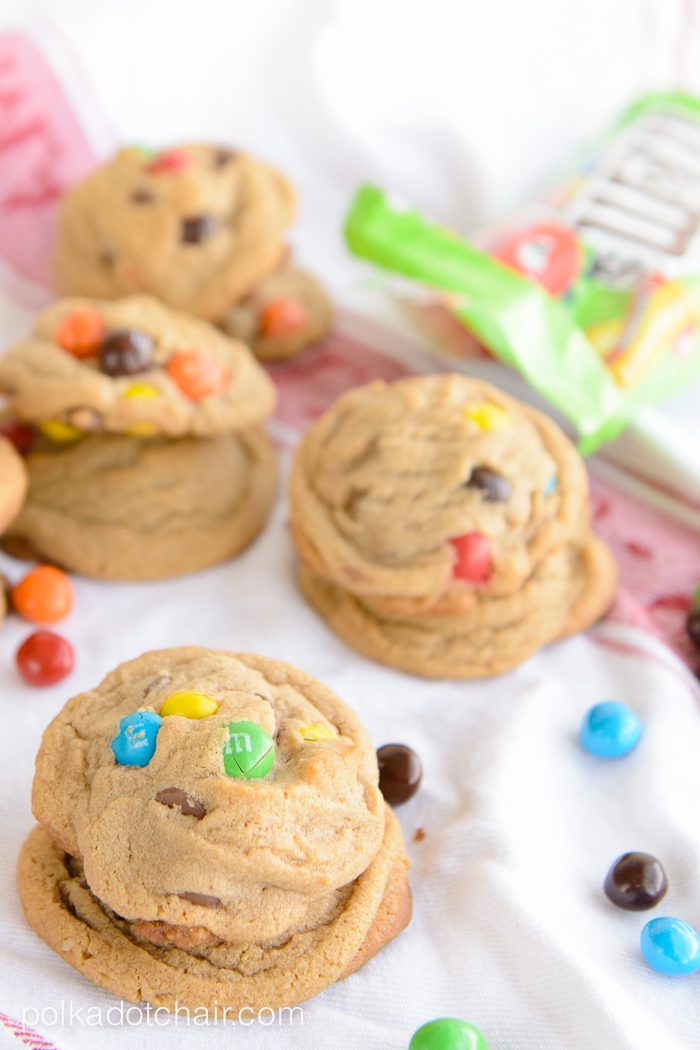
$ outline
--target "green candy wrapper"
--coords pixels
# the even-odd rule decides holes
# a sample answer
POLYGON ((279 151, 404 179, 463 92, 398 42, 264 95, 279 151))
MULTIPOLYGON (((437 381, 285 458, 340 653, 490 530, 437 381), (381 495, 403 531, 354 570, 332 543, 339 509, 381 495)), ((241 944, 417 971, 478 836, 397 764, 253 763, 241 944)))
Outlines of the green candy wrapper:
POLYGON ((600 141, 575 176, 530 210, 529 215, 481 239, 479 248, 448 229, 426 220, 415 210, 394 204, 387 194, 370 185, 360 188, 346 218, 345 233, 348 245, 357 256, 442 293, 446 306, 480 343, 502 362, 516 369, 578 428, 580 450, 588 455, 623 431, 639 405, 655 403, 686 387, 700 372, 700 101, 676 92, 639 99, 600 141))

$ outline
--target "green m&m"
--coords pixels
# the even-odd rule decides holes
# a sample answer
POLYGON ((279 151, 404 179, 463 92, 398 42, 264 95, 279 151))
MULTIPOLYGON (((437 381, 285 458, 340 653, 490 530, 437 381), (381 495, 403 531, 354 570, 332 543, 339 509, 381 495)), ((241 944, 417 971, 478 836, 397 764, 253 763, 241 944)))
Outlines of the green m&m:
POLYGON ((479 1030, 467 1022, 450 1018, 441 1018, 429 1022, 421 1026, 414 1034, 409 1045, 409 1050, 487 1050, 487 1045, 483 1036, 479 1030))
POLYGON ((272 737, 258 724, 249 721, 229 722, 227 728, 228 737, 224 745, 223 754, 225 771, 230 776, 249 779, 261 778, 265 777, 273 765, 275 754, 275 746, 272 737))

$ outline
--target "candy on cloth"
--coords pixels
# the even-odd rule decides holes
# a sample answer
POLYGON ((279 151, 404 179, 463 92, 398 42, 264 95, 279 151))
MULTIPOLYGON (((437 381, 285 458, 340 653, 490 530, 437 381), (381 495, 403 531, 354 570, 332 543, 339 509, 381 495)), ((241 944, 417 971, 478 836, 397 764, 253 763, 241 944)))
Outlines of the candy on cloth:
POLYGON ((223 393, 230 382, 230 370, 222 361, 201 351, 193 349, 178 351, 171 358, 167 365, 167 373, 183 394, 192 401, 199 401, 223 393))
POLYGON ((422 778, 422 764, 418 755, 410 747, 400 744, 387 744, 376 750, 379 770, 379 788, 386 801, 393 806, 402 804, 414 796, 418 789, 422 778))
POLYGON ((275 746, 272 737, 260 726, 253 722, 244 720, 239 722, 232 722, 227 725, 228 736, 223 751, 225 772, 230 776, 247 778, 261 778, 267 775, 273 764, 275 755, 275 746))
POLYGON ((48 420, 38 423, 39 429, 44 436, 51 441, 60 444, 68 444, 76 441, 83 437, 83 431, 75 427, 58 420, 48 420))
POLYGON ((303 305, 296 299, 289 297, 279 297, 270 300, 264 304, 260 312, 258 324, 259 334, 265 337, 275 339, 283 339, 303 329, 307 322, 307 315, 303 305))
POLYGON ((585 715, 580 728, 579 739, 582 747, 591 754, 601 758, 619 758, 628 754, 638 745, 643 732, 641 723, 637 715, 625 704, 615 701, 606 701, 592 707, 585 715))
POLYGON ((623 909, 633 911, 644 911, 656 906, 667 892, 668 884, 664 869, 660 862, 650 854, 638 852, 628 852, 619 857, 611 867, 605 879, 604 888, 606 895, 612 903, 623 909))
POLYGON ((122 328, 111 331, 104 338, 100 346, 100 364, 103 372, 113 377, 134 374, 145 371, 153 366, 154 346, 153 339, 145 332, 133 329, 122 328))
POLYGON ((475 1027, 467 1022, 450 1018, 441 1018, 426 1023, 415 1032, 409 1044, 409 1050, 487 1050, 487 1045, 481 1032, 475 1027))
POLYGON ((23 617, 34 622, 47 625, 57 623, 69 614, 74 604, 74 589, 70 578, 61 570, 49 565, 41 565, 32 570, 17 584, 12 589, 11 596, 14 609, 23 617))
POLYGON ((67 640, 53 632, 42 630, 34 633, 27 638, 17 650, 16 661, 18 671, 27 683, 36 686, 49 686, 57 683, 67 676, 73 670, 75 659, 73 647, 67 640))
POLYGON ((316 724, 310 724, 299 727, 299 733, 304 741, 310 742, 319 741, 327 741, 333 739, 337 736, 337 731, 331 727, 327 727, 316 724))
POLYGON ((464 417, 468 420, 474 422, 482 431, 497 431, 513 426, 513 420, 505 410, 490 402, 477 402, 465 406, 463 410, 464 417))
POLYGON ((194 164, 194 159, 192 155, 181 149, 171 149, 157 153, 149 162, 146 166, 146 171, 152 174, 175 173, 186 170, 194 164))
POLYGON ((700 936, 694 928, 681 919, 670 917, 659 917, 648 922, 644 927, 641 934, 641 949, 644 959, 653 970, 666 976, 681 976, 691 974, 700 970, 700 936))
POLYGON ((162 722, 162 718, 153 712, 143 711, 138 711, 122 718, 119 724, 119 730, 111 745, 115 759, 121 765, 144 767, 149 763, 156 749, 157 738, 162 722))
POLYGON ((161 707, 160 714, 162 718, 170 716, 179 716, 191 719, 200 719, 215 714, 220 705, 204 693, 196 691, 178 691, 170 696, 161 707))
POLYGON ((54 335, 55 341, 65 350, 79 358, 93 357, 98 351, 105 332, 105 325, 101 314, 95 307, 82 307, 71 312, 61 319, 56 328, 54 335))
POLYGON ((475 583, 485 582, 490 574, 492 563, 492 544, 489 538, 480 533, 469 533, 462 536, 450 539, 455 555, 453 574, 455 578, 475 583))
POLYGON ((162 395, 160 390, 152 384, 135 382, 125 389, 122 396, 128 399, 139 400, 155 400, 162 395))

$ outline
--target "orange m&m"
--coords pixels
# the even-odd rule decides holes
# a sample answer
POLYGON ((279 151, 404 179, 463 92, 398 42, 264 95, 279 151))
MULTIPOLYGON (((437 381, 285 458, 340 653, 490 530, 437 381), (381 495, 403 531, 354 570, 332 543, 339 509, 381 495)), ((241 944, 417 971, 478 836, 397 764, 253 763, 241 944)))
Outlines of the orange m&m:
POLYGON ((50 565, 41 565, 31 571, 16 585, 12 588, 11 595, 12 605, 15 611, 28 620, 44 625, 57 623, 69 614, 74 604, 74 590, 70 578, 60 570, 50 565))
POLYGON ((58 324, 54 334, 55 340, 61 348, 79 358, 86 358, 95 355, 98 351, 105 332, 104 320, 98 310, 92 307, 82 307, 64 316, 58 324))
POLYGON ((284 339, 301 331, 307 323, 307 316, 304 307, 298 300, 287 297, 279 297, 270 300, 262 307, 258 321, 260 335, 274 339, 284 339))
POLYGON ((226 389, 230 380, 230 371, 226 364, 217 358, 197 349, 177 351, 170 359, 167 365, 167 373, 183 394, 192 401, 198 401, 222 394, 226 389))

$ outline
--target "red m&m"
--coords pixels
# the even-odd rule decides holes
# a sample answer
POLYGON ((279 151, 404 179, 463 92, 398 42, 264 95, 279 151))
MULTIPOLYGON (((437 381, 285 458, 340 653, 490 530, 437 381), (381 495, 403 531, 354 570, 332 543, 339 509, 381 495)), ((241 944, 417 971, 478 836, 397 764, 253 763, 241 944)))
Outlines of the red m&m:
POLYGON ((455 554, 453 570, 454 578, 476 583, 483 583, 490 577, 493 557, 491 540, 486 536, 478 532, 474 532, 450 539, 455 554))
POLYGON ((16 660, 18 671, 27 683, 36 686, 47 686, 55 684, 67 676, 73 669, 75 660, 73 647, 67 640, 52 632, 42 630, 34 633, 27 638, 17 651, 16 660))

